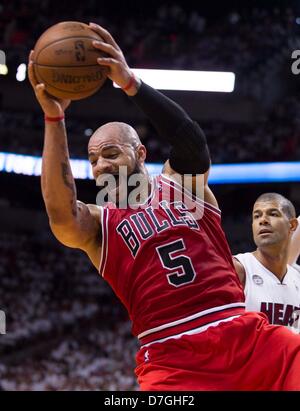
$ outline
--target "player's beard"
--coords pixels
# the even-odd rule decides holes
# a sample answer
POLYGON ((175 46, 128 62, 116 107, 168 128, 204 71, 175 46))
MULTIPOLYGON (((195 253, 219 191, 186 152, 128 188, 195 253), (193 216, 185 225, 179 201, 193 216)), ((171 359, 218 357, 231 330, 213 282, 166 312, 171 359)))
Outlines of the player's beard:
POLYGON ((141 173, 141 171, 137 162, 134 167, 133 171, 125 176, 119 175, 118 180, 119 188, 115 201, 117 208, 127 208, 128 206, 128 200, 131 193, 135 188, 136 190, 136 185, 130 185, 133 183, 129 181, 133 175, 136 175, 141 173))
MULTIPOLYGON (((115 204, 117 208, 129 208, 129 202, 130 194, 139 187, 139 184, 135 184, 135 181, 131 177, 135 175, 139 176, 143 178, 147 178, 140 168, 139 164, 136 161, 133 171, 129 174, 124 175, 118 174, 114 174, 113 176, 115 179, 115 189, 110 191, 106 188, 109 187, 106 182, 98 185, 101 191, 102 189, 106 189, 107 193, 103 199, 103 203, 99 204, 97 205, 104 205, 109 202, 115 204)), ((130 197, 134 197, 136 193, 135 194, 130 197)))

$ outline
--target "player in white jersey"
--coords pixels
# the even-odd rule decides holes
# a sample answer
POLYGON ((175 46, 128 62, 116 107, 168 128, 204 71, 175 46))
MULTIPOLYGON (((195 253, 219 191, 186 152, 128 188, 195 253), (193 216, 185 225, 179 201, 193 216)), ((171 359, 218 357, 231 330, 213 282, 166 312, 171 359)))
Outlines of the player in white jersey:
MULTIPOLYGON (((257 311, 265 313, 272 324, 284 325, 299 333, 300 293, 300 273, 288 263, 290 255, 291 240, 298 226, 294 205, 287 199, 278 193, 267 193, 260 196, 256 201, 253 208, 252 221, 253 238, 257 248, 254 252, 239 254, 234 257, 234 265, 244 288, 246 300, 246 310, 251 311, 257 311)), ((293 244, 296 251, 297 235, 293 244)))

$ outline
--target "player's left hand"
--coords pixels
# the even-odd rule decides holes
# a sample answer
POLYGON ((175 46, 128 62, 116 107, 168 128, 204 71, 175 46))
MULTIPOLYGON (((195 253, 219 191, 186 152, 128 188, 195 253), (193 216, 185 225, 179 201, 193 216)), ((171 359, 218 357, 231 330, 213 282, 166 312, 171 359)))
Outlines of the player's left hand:
MULTIPOLYGON (((97 33, 105 41, 94 41, 93 46, 97 49, 102 51, 107 54, 107 57, 101 57, 97 58, 98 65, 109 67, 108 77, 120 87, 122 88, 126 87, 129 83, 132 76, 132 72, 129 67, 124 56, 122 51, 112 36, 107 30, 100 26, 94 23, 90 23, 89 25, 91 29, 97 33)), ((133 90, 127 90, 130 92, 127 94, 133 94, 136 85, 137 84, 133 85, 133 90)))

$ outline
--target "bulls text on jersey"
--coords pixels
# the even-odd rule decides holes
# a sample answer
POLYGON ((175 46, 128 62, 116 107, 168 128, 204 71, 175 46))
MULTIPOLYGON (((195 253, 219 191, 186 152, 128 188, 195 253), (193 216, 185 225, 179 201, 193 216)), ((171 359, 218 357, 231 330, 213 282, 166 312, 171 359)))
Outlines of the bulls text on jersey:
POLYGON ((192 229, 199 229, 199 224, 193 216, 188 210, 186 205, 181 201, 176 201, 169 204, 175 208, 171 209, 167 201, 164 200, 159 202, 160 210, 163 210, 164 214, 164 219, 159 222, 158 211, 161 216, 161 211, 160 212, 151 206, 147 207, 144 211, 140 211, 131 215, 130 218, 122 220, 116 229, 129 249, 134 258, 138 252, 141 245, 141 242, 146 240, 154 235, 169 229, 169 228, 179 226, 186 226, 192 229))

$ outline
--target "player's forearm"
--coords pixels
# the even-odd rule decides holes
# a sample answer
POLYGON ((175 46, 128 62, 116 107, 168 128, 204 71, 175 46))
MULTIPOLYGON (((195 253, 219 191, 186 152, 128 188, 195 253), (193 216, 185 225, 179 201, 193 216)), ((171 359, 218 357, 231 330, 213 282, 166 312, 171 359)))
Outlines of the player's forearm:
POLYGON ((51 222, 56 224, 67 223, 73 220, 76 216, 76 188, 70 165, 66 131, 64 121, 52 123, 46 121, 45 128, 45 136, 43 153, 41 182, 43 198, 46 206, 48 217, 51 222))
POLYGON ((188 115, 180 106, 163 94, 144 83, 141 84, 136 93, 130 97, 150 120, 159 133, 172 147, 170 158, 171 167, 181 174, 191 174, 204 173, 209 169, 210 163, 210 158, 205 135, 199 126, 188 115))
POLYGON ((142 82, 141 81, 138 85, 136 94, 130 96, 131 100, 138 106, 151 121, 161 135, 169 140, 171 140, 173 136, 186 120, 192 122, 192 121, 186 112, 176 103, 160 92, 154 89, 148 85, 142 82))

